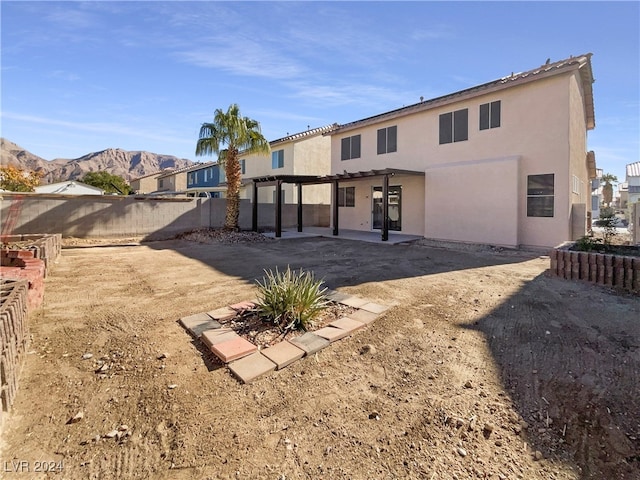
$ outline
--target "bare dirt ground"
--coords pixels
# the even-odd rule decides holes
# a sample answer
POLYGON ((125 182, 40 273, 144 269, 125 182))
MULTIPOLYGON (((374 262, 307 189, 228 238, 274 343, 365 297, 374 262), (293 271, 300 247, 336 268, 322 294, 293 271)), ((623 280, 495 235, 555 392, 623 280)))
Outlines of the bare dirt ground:
POLYGON ((44 307, 30 318, 32 340, 14 409, 4 422, 0 454, 1 478, 308 479, 640 479, 640 298, 547 276, 548 258, 527 252, 454 250, 416 245, 384 245, 332 239, 313 238, 255 243, 205 244, 182 240, 130 245, 65 249, 47 280, 44 307), (331 288, 393 307, 366 329, 284 369, 244 386, 182 329, 177 318, 253 298, 264 268, 310 269, 331 288), (33 470, 52 465, 56 471, 45 474, 33 470), (81 411, 83 416, 74 423, 67 422, 81 411))

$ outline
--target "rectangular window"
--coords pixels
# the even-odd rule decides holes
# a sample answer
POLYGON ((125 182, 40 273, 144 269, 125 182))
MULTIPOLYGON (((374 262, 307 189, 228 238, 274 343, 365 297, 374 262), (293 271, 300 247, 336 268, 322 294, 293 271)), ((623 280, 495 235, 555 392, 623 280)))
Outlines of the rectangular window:
POLYGON ((527 217, 554 217, 554 174, 543 174, 541 175, 529 175, 527 185, 527 217))
POLYGON ((572 175, 572 192, 575 194, 580 195, 581 192, 580 187, 580 180, 576 175, 572 175))
POLYGON ((444 144, 468 140, 468 109, 462 109, 451 113, 441 114, 439 117, 439 143, 444 144))
POLYGON ((158 183, 159 188, 163 188, 164 184, 164 179, 159 179, 159 185, 158 183))
POLYGON ((361 152, 361 135, 355 135, 350 137, 346 137, 341 140, 341 160, 347 160, 356 158, 360 158, 361 152))
POLYGON ((389 153, 397 151, 397 126, 387 127, 388 128, 379 129, 377 132, 377 154, 382 154, 389 153))
POLYGON ((194 181, 194 173, 192 172, 188 174, 188 185, 193 185, 194 181))
POLYGON ((338 207, 355 207, 355 187, 342 187, 338 189, 338 207))
MULTIPOLYGON (((281 190, 281 203, 284 204, 285 202, 285 189, 281 190)), ((276 202, 276 194, 277 190, 273 189, 275 190, 272 193, 272 198, 274 205, 276 202)))
POLYGON ((208 169, 204 169, 203 176, 204 174, 204 182, 207 182, 208 178, 208 169))
POLYGON ((501 101, 496 101, 489 103, 480 105, 480 115, 479 122, 480 130, 485 130, 487 129, 500 127, 501 113, 501 101))
POLYGON ((284 150, 279 150, 277 151, 272 152, 272 169, 284 168, 284 150))
POLYGON ((241 174, 246 174, 246 160, 244 159, 242 159, 239 161, 241 170, 241 174))

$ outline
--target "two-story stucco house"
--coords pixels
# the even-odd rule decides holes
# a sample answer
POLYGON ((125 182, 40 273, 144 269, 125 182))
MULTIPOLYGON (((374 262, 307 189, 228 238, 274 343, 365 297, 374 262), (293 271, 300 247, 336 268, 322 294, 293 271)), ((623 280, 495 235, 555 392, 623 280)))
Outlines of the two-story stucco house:
POLYGON ((186 189, 187 195, 191 196, 217 198, 221 198, 226 190, 226 186, 221 185, 220 178, 221 167, 217 162, 211 161, 194 166, 187 170, 187 187, 186 189))
MULTIPOLYGON (((253 191, 250 187, 254 179, 264 179, 287 176, 324 176, 329 174, 331 170, 331 138, 325 135, 337 126, 329 125, 286 136, 270 142, 271 156, 255 154, 245 155, 241 154, 241 165, 243 169, 243 181, 244 187, 241 192, 241 198, 253 198, 253 191)), ((303 202, 309 204, 329 204, 331 200, 331 184, 306 185, 303 195, 303 202)), ((265 182, 261 182, 258 191, 258 203, 275 203, 275 197, 276 187, 265 182)), ((281 202, 286 203, 298 203, 298 190, 290 183, 284 183, 281 189, 281 202)))
POLYGON ((332 128, 326 135, 331 137, 331 174, 328 178, 334 185, 334 227, 368 231, 389 230, 437 240, 511 246, 551 247, 585 235, 591 207, 591 179, 595 177, 595 155, 587 150, 587 131, 595 127, 591 53, 551 63, 522 73, 514 73, 481 85, 332 128))

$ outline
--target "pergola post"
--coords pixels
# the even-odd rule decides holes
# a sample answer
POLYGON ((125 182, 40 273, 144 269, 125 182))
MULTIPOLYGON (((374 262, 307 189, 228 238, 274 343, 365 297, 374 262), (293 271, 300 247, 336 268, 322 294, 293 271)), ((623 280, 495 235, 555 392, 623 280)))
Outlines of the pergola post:
POLYGON ((302 191, 302 183, 298 183, 297 186, 298 205, 297 206, 297 231, 302 233, 303 229, 303 214, 302 191))
POLYGON ((276 180, 276 200, 275 204, 276 210, 275 215, 276 213, 276 229, 275 236, 279 239, 282 235, 282 220, 281 216, 282 212, 282 180, 276 180))
POLYGON ((389 207, 388 203, 389 181, 389 175, 385 174, 383 178, 383 186, 382 190, 383 202, 383 212, 382 235, 381 241, 388 241, 389 231, 388 232, 389 222, 389 207))
POLYGON ((339 214, 338 216, 339 209, 338 205, 339 201, 339 185, 338 180, 334 180, 332 186, 333 199, 332 203, 333 209, 333 235, 337 237, 339 233, 338 224, 338 220, 339 214))
POLYGON ((253 185, 252 211, 252 231, 257 232, 258 230, 258 184, 254 180, 253 185))

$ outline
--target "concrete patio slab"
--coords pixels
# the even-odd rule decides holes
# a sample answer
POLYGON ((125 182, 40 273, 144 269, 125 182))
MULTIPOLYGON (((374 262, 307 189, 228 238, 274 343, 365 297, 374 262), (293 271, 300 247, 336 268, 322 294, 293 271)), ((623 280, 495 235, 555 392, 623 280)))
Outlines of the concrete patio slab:
POLYGON ((305 351, 306 355, 310 355, 328 346, 331 343, 326 339, 321 337, 310 332, 308 332, 300 336, 294 338, 290 340, 291 343, 305 351))
POLYGON ((359 307, 360 309, 374 313, 379 314, 383 313, 384 312, 390 308, 390 307, 383 305, 378 304, 373 302, 369 302, 359 307))
POLYGON ((332 343, 343 338, 347 336, 352 332, 334 327, 324 327, 317 330, 312 333, 327 340, 332 343))
POLYGON ((215 320, 222 321, 227 320, 233 318, 237 315, 236 311, 229 307, 223 307, 206 313, 215 320))
POLYGON ((208 330, 202 333, 200 337, 201 341, 208 347, 211 348, 213 345, 239 337, 236 332, 231 329, 227 328, 220 328, 218 329, 208 330))
POLYGON ((261 353, 277 365, 276 369, 279 370, 300 359, 305 355, 305 351, 298 347, 287 341, 282 341, 262 351, 261 353))
POLYGON ((366 325, 365 323, 348 317, 343 317, 330 323, 329 326, 335 327, 341 329, 351 332, 358 330, 362 328, 366 325))
POLYGON ((238 336, 229 340, 213 344, 210 348, 212 352, 221 360, 226 363, 239 359, 257 351, 257 347, 253 344, 240 336, 238 336))
POLYGON ((358 310, 348 315, 348 318, 361 322, 365 324, 369 324, 379 317, 379 314, 364 310, 358 308, 358 310))
POLYGON ((249 383, 261 376, 276 369, 276 364, 263 355, 259 351, 250 355, 235 361, 228 364, 229 368, 238 379, 245 383, 249 383))

